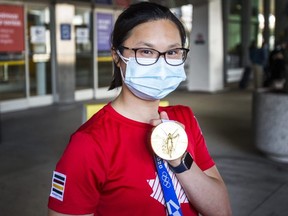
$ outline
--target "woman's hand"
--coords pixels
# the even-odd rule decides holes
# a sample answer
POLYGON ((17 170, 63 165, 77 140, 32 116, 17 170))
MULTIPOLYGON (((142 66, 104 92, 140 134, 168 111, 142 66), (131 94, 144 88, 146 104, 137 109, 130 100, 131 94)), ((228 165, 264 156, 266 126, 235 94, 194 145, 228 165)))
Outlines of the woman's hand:
POLYGON ((161 111, 159 117, 161 118, 157 119, 152 119, 150 122, 150 124, 154 126, 155 127, 162 123, 162 120, 169 120, 168 114, 164 111, 162 111, 162 113, 161 111))

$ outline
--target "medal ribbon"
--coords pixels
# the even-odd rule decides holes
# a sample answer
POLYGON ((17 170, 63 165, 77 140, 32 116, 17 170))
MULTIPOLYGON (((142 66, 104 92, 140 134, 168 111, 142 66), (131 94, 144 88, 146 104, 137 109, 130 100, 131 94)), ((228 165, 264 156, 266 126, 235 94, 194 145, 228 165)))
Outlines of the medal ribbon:
POLYGON ((163 191, 164 197, 166 204, 167 209, 169 216, 183 216, 179 202, 175 192, 171 177, 170 176, 164 164, 164 160, 155 155, 155 157, 154 157, 157 170, 161 186, 163 191))

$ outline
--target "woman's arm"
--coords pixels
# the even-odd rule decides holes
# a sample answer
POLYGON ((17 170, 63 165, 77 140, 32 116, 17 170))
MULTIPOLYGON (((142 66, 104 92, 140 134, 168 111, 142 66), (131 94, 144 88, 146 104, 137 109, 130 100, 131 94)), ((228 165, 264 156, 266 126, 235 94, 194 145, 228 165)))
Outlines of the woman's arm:
POLYGON ((223 180, 218 171, 216 165, 203 172, 194 161, 190 169, 182 173, 176 175, 186 194, 189 200, 194 207, 203 215, 211 215, 228 216, 232 215, 228 193, 225 185, 223 180))
MULTIPOLYGON (((202 215, 225 216, 231 216, 232 214, 228 193, 224 182, 216 166, 215 165, 208 169, 204 171, 201 170, 195 162, 193 162, 191 168, 188 170, 179 174, 176 174, 177 178, 182 186, 190 202, 202 215)), ((160 112, 160 119, 151 120, 151 125, 156 126, 161 123, 161 119, 169 119, 166 112, 160 112)), ((168 161, 173 167, 177 167, 181 162, 181 158, 172 161, 168 161)))

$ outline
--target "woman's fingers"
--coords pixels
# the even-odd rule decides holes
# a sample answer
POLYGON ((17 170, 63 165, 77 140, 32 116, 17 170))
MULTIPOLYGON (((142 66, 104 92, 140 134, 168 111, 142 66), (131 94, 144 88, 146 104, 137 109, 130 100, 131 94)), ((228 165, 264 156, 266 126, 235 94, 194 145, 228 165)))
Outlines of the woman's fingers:
POLYGON ((161 112, 160 113, 160 118, 158 119, 152 119, 150 122, 151 125, 156 126, 160 124, 161 122, 162 124, 162 120, 169 120, 168 114, 164 111, 163 111, 161 112))

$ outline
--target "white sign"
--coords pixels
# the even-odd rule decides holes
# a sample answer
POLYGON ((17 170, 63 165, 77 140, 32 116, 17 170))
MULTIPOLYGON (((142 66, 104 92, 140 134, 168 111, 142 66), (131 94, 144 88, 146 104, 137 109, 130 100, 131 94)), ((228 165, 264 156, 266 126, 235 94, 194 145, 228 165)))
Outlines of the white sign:
POLYGON ((89 43, 89 29, 87 28, 77 28, 76 31, 76 43, 79 44, 85 44, 89 43))
POLYGON ((31 42, 33 44, 42 44, 46 42, 46 28, 43 26, 31 26, 30 30, 31 42))

